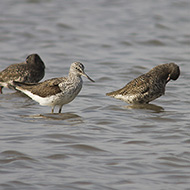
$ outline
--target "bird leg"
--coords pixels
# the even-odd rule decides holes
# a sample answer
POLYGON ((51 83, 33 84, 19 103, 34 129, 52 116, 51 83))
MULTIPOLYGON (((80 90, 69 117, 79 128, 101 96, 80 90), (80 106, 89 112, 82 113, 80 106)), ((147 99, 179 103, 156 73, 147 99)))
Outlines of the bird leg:
POLYGON ((3 86, 0 86, 0 94, 3 94, 2 90, 3 88, 3 86))
POLYGON ((60 106, 59 110, 59 114, 60 112, 61 114, 62 106, 60 106))

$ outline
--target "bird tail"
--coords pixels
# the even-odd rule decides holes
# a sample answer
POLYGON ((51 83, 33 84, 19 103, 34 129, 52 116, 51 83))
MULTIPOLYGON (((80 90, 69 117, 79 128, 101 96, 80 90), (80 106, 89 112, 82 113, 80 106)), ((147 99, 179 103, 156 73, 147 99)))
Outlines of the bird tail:
POLYGON ((28 86, 36 84, 37 83, 27 83, 15 81, 10 81, 8 85, 9 88, 14 89, 20 91, 20 88, 22 88, 22 86, 28 86))
POLYGON ((114 92, 110 92, 105 94, 107 95, 105 96, 113 96, 114 94, 114 92))
POLYGON ((8 87, 12 89, 18 90, 16 88, 18 87, 16 86, 21 86, 23 84, 20 82, 15 81, 11 81, 8 83, 8 87))

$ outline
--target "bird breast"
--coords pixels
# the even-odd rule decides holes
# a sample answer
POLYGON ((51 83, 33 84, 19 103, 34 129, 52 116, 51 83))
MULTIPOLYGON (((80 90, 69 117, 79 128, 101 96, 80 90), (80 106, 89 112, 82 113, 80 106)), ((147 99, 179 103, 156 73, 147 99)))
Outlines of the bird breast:
POLYGON ((75 97, 80 91, 82 87, 82 82, 83 84, 82 80, 76 80, 73 82, 74 81, 69 81, 62 83, 59 84, 59 86, 61 90, 65 95, 66 93, 68 98, 69 96, 71 99, 75 97))

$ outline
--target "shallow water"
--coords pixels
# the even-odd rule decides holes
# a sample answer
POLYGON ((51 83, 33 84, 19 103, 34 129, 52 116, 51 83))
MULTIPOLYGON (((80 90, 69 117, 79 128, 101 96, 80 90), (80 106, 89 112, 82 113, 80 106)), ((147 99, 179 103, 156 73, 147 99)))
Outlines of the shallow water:
POLYGON ((23 61, 29 53, 38 53, 46 65, 46 74, 43 80, 54 77, 66 76, 71 63, 78 60, 85 64, 87 74, 97 82, 93 84, 85 78, 83 89, 74 101, 63 107, 61 114, 51 114, 51 108, 42 106, 25 96, 12 90, 4 89, 4 94, 0 95, 0 189, 6 190, 17 189, 35 190, 40 189, 58 190, 62 189, 71 190, 78 189, 82 190, 97 189, 122 190, 130 189, 157 190, 170 189, 175 190, 184 189, 190 189, 190 113, 189 109, 190 101, 189 67, 190 57, 190 16, 189 12, 190 2, 186 0, 148 1, 116 0, 91 1, 83 0, 79 1, 43 0, 2 0, 0 8, 0 71, 11 64, 23 61), (105 96, 105 93, 122 87, 129 81, 159 64, 168 62, 175 62, 181 67, 181 75, 179 79, 168 83, 165 95, 145 106, 132 106, 118 100, 105 96))

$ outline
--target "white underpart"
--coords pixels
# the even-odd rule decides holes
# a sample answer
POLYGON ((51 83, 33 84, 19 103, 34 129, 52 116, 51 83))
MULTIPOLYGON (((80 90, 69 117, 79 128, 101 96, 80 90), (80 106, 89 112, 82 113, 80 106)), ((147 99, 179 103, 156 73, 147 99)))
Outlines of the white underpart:
POLYGON ((8 82, 0 82, 0 86, 2 86, 8 88, 8 82))
MULTIPOLYGON (((10 88, 10 86, 15 86, 13 84, 13 80, 11 80, 4 82, 0 82, 0 86, 7 87, 5 88, 10 88)), ((20 78, 19 76, 19 78, 14 81, 22 81, 20 78)))
POLYGON ((23 88, 16 87, 16 89, 22 92, 37 102, 41 105, 44 106, 53 106, 53 101, 54 103, 55 96, 45 97, 41 97, 37 95, 31 93, 30 91, 22 89, 23 88))
POLYGON ((117 94, 119 95, 115 95, 114 98, 122 100, 126 102, 132 103, 136 97, 136 95, 123 95, 117 94))

